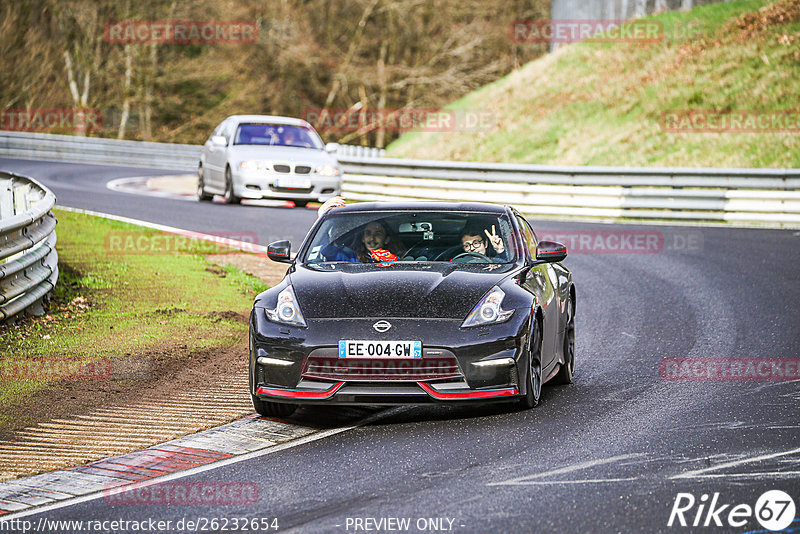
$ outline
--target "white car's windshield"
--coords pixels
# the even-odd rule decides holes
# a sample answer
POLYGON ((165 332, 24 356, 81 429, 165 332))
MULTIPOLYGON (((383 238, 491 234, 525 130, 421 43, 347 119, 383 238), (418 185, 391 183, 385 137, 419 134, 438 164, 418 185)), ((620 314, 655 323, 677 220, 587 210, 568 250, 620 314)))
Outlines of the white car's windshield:
POLYGON ((430 262, 434 261, 466 263, 504 263, 516 261, 518 255, 516 242, 511 233, 511 224, 506 216, 491 213, 440 211, 410 211, 406 212, 355 212, 330 214, 317 230, 303 258, 303 263, 346 262, 357 262, 362 263, 400 261, 405 262, 430 262))
POLYGON ((323 149, 324 146, 319 137, 313 130, 305 127, 278 124, 256 123, 239 124, 234 139, 233 145, 260 145, 323 149))

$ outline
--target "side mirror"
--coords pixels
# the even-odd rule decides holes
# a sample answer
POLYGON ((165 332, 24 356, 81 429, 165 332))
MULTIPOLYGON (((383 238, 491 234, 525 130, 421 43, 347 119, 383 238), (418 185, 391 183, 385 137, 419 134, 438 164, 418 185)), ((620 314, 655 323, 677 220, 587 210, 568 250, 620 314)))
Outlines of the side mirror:
POLYGON ((537 246, 536 253, 536 261, 553 262, 559 262, 565 259, 567 255, 567 251, 566 246, 561 243, 552 241, 540 241, 537 246))
POLYGON ((220 146, 222 147, 227 146, 227 140, 224 136, 216 135, 215 135, 210 138, 212 145, 216 146, 220 146))
POLYGON ((267 255, 272 261, 286 263, 291 263, 290 255, 291 243, 287 239, 282 241, 277 241, 269 244, 267 250, 267 255))
POLYGON ((335 143, 331 142, 333 143, 327 143, 325 146, 325 151, 331 154, 333 154, 337 153, 339 148, 339 143, 335 143))

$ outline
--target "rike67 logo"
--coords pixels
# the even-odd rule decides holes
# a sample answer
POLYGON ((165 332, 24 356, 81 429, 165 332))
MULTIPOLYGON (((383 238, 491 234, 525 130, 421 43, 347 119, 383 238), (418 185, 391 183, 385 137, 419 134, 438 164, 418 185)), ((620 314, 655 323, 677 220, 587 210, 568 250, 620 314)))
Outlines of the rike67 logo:
POLYGON ((771 490, 762 494, 756 501, 755 506, 743 503, 738 504, 724 503, 720 497, 720 493, 716 492, 711 496, 704 494, 697 500, 692 493, 678 493, 672 507, 667 526, 698 527, 725 527, 740 528, 749 524, 754 516, 762 528, 772 531, 780 531, 785 529, 795 520, 796 508, 795 503, 790 495, 780 490, 771 490))

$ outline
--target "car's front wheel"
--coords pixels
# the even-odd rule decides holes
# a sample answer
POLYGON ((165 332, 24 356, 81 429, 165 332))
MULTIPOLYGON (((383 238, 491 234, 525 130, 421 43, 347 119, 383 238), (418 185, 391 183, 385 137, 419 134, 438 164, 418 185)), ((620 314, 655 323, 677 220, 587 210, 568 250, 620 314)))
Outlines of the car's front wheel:
POLYGON ((250 394, 255 411, 262 416, 269 417, 289 417, 296 409, 298 405, 285 403, 276 403, 263 400, 252 394, 250 394))
POLYGON ((529 345, 529 362, 526 379, 526 394, 519 402, 520 409, 529 409, 535 407, 539 402, 541 394, 542 384, 541 347, 542 338, 540 321, 536 319, 532 322, 529 345))
POLYGON ((224 199, 225 203, 230 204, 236 204, 240 203, 241 199, 235 195, 231 170, 230 167, 226 167, 225 176, 225 186, 224 199))
POLYGON ((301 208, 306 207, 306 205, 310 202, 307 200, 294 200, 293 202, 295 206, 296 207, 301 208))

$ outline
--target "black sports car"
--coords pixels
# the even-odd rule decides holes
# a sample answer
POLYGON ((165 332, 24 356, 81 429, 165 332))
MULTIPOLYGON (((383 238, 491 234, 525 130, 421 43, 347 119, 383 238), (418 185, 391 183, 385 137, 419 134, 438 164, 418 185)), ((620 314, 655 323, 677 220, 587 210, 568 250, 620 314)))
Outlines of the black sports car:
POLYGON ((512 207, 474 203, 412 202, 404 203, 360 203, 328 211, 313 226, 293 260, 288 240, 269 244, 268 255, 273 260, 292 264, 281 283, 256 297, 250 320, 250 391, 256 412, 269 416, 289 416, 299 404, 345 404, 386 405, 443 402, 515 402, 525 409, 537 405, 543 382, 571 383, 574 366, 575 291, 571 272, 559 263, 566 257, 566 249, 561 243, 538 241, 529 223, 512 207))

